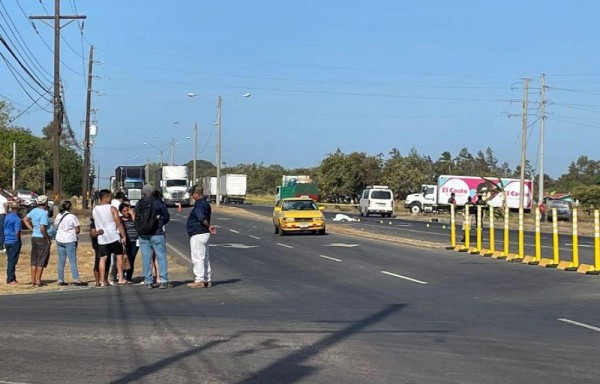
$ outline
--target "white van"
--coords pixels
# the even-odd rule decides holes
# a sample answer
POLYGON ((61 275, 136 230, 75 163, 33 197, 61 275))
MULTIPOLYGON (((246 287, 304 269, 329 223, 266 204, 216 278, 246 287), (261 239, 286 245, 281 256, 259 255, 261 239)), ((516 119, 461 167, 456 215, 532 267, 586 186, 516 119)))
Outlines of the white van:
POLYGON ((368 187, 362 192, 359 204, 359 211, 361 216, 369 216, 369 214, 381 214, 382 217, 391 217, 394 209, 394 204, 393 193, 388 186, 373 185, 368 187))

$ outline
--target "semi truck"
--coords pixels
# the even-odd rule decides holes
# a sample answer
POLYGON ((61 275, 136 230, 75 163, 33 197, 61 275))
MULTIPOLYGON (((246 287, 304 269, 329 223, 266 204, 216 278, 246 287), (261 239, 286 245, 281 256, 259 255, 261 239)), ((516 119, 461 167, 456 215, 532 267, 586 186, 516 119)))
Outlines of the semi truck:
POLYGON ((220 189, 221 201, 226 204, 229 203, 244 204, 246 196, 247 188, 247 175, 243 174, 228 174, 220 176, 220 189))
MULTIPOLYGON (((511 210, 518 210, 520 201, 520 179, 488 177, 443 175, 439 177, 436 185, 423 184, 421 192, 407 195, 404 206, 412 213, 429 212, 449 209, 449 200, 453 192, 457 207, 463 207, 470 196, 474 204, 480 195, 488 205, 498 208, 507 205, 511 210)), ((530 211, 533 204, 533 184, 531 180, 524 180, 524 210, 530 211)))
POLYGON ((311 177, 306 175, 282 175, 282 184, 276 188, 276 202, 284 198, 293 197, 308 196, 314 200, 319 201, 319 192, 317 184, 313 181, 311 177))
POLYGON ((203 183, 204 195, 207 196, 208 200, 214 202, 216 202, 217 187, 217 178, 215 177, 207 176, 203 178, 203 183))
POLYGON ((167 206, 174 206, 178 204, 182 206, 190 206, 190 196, 188 192, 188 170, 187 166, 163 166, 155 171, 155 176, 156 184, 161 190, 164 201, 167 206))
POLYGON ((120 191, 124 192, 126 197, 130 200, 130 204, 134 207, 141 198, 141 193, 145 180, 145 169, 143 165, 138 166, 120 166, 115 169, 115 189, 114 193, 120 191))

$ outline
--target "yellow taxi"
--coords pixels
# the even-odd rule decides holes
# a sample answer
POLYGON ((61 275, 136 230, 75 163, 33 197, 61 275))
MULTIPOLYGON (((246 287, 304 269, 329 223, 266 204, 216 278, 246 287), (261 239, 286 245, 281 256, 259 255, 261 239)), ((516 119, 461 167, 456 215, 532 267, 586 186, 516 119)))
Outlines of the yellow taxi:
POLYGON ((316 234, 325 235, 325 220, 322 211, 325 207, 319 207, 314 200, 307 196, 301 196, 303 197, 285 198, 278 201, 274 209, 273 213, 274 233, 282 236, 290 232, 311 231, 316 234))

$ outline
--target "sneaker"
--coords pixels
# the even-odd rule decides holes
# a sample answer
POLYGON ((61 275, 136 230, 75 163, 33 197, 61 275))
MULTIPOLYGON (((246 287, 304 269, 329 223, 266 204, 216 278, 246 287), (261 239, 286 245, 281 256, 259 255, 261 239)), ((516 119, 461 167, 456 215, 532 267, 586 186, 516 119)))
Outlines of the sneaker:
POLYGON ((117 282, 115 281, 110 280, 112 281, 109 282, 110 286, 116 286, 117 284, 117 282))
POLYGON ((205 283, 205 286, 208 287, 212 287, 212 281, 209 281, 205 283))
POLYGON ((76 282, 72 283, 73 286, 86 286, 89 284, 86 282, 78 281, 74 281, 76 282))
POLYGON ((162 283, 159 285, 159 289, 165 289, 169 288, 169 284, 167 283, 162 283))
POLYGON ((206 283, 204 282, 195 282, 191 283, 188 283, 187 286, 189 288, 202 288, 206 287, 206 283))
POLYGON ((65 282, 61 281, 59 281, 58 284, 58 286, 68 286, 69 284, 65 282))
POLYGON ((146 288, 149 289, 153 289, 154 287, 155 286, 151 283, 147 283, 149 284, 146 284, 146 288))

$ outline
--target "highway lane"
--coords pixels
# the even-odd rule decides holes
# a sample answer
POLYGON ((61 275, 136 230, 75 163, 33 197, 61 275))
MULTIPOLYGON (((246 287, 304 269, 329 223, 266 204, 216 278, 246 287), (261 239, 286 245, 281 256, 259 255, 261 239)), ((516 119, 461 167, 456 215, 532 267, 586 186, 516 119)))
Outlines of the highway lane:
MULTIPOLYGON (((542 269, 446 251, 412 248, 343 235, 299 235, 279 237, 273 234, 270 223, 217 213, 212 221, 220 227, 211 248, 216 287, 193 291, 179 284, 168 290, 148 290, 140 286, 85 290, 39 295, 0 298, 0 340, 0 381, 37 383, 124 382, 296 383, 367 382, 387 383, 410 382, 418 383, 595 382, 593 370, 600 333, 589 327, 598 327, 600 287, 598 278, 542 269)), ((183 228, 187 211, 173 214, 173 223, 168 226, 169 252, 187 264, 189 249, 183 228)), ((192 275, 178 277, 181 282, 192 275)))
MULTIPOLYGON (((357 214, 349 213, 343 213, 350 217, 360 219, 360 222, 336 222, 340 225, 344 225, 371 233, 408 238, 435 243, 446 246, 450 244, 450 229, 448 223, 436 222, 430 222, 400 218, 361 217, 357 214)), ((580 263, 594 265, 594 239, 590 236, 578 236, 580 263)), ((559 252, 561 260, 572 261, 573 239, 571 234, 559 234, 559 252)), ((542 258, 553 258, 553 236, 548 227, 546 231, 541 233, 541 240, 542 258)), ((525 251, 526 255, 535 256, 535 232, 529 231, 524 231, 525 251)), ((251 212, 268 217, 272 216, 272 207, 245 205, 242 207, 251 212)), ((504 223, 496 221, 495 234, 495 244, 496 250, 503 250, 504 229, 497 227, 504 223)), ((509 234, 510 252, 518 253, 518 230, 510 229, 509 234)), ((484 248, 489 247, 489 228, 486 220, 482 233, 482 244, 484 248)), ((457 244, 464 244, 461 240, 464 232, 461 230, 462 220, 457 220, 457 244)), ((338 212, 325 211, 325 216, 328 222, 333 223, 332 219, 338 212)), ((471 230, 471 246, 475 246, 476 238, 476 231, 471 230)))

